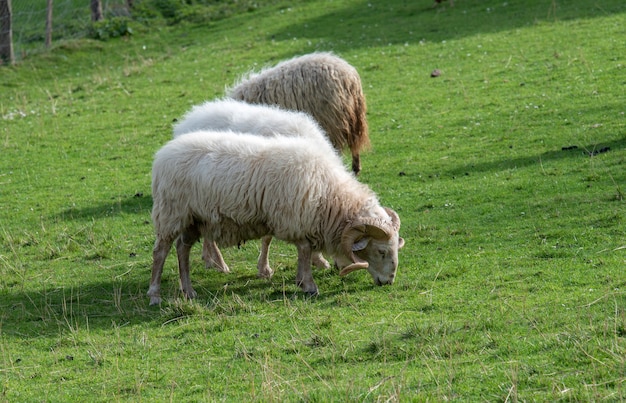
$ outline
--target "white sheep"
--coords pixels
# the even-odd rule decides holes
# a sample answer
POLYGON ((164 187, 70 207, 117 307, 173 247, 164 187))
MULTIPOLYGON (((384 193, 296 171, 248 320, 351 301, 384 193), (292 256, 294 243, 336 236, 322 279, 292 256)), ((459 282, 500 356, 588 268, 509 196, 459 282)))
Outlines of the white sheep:
POLYGON ((249 72, 233 87, 227 90, 227 96, 250 103, 278 105, 286 109, 308 112, 315 119, 325 131, 334 147, 339 151, 349 147, 352 157, 352 169, 356 175, 361 171, 360 152, 370 146, 366 113, 367 108, 360 77, 356 69, 340 57, 328 52, 316 52, 284 61, 271 68, 267 68, 257 73, 249 72))
POLYGON ((229 131, 240 133, 256 134, 267 137, 272 137, 280 135, 303 137, 307 137, 318 141, 322 147, 327 147, 330 153, 336 153, 326 135, 317 122, 304 112, 286 110, 274 105, 266 105, 252 104, 242 101, 227 98, 222 100, 209 101, 194 106, 173 126, 173 136, 176 137, 183 134, 198 131, 229 131))
MULTIPOLYGON (((231 99, 209 101, 192 107, 173 128, 174 137, 184 134, 201 130, 222 131, 229 131, 240 133, 256 134, 267 137, 272 137, 280 135, 306 137, 317 142, 317 146, 325 150, 330 154, 336 154, 320 126, 310 116, 303 112, 283 110, 276 106, 257 105, 231 99)), ((230 272, 215 242, 204 238, 203 251, 203 258, 207 267, 214 267, 218 270, 226 273, 230 272)), ((271 278, 273 271, 269 264, 269 249, 272 237, 264 236, 261 242, 261 251, 257 265, 259 278, 271 278)), ((314 252, 311 260, 316 267, 326 268, 331 267, 320 252, 314 252)))
POLYGON ((224 246, 236 245, 247 240, 269 235, 296 245, 298 252, 296 283, 307 293, 314 295, 319 292, 311 273, 311 251, 324 251, 334 257, 342 275, 361 269, 367 269, 377 285, 393 284, 398 264, 398 251, 405 243, 399 236, 400 219, 393 210, 380 206, 375 194, 345 169, 340 158, 320 148, 316 141, 300 137, 281 137, 269 138, 253 135, 201 131, 180 136, 170 141, 155 154, 152 173, 153 220, 156 233, 151 281, 148 292, 151 304, 161 303, 160 284, 164 262, 175 240, 178 257, 181 290, 189 299, 196 296, 189 277, 189 253, 193 244, 202 236, 224 246))

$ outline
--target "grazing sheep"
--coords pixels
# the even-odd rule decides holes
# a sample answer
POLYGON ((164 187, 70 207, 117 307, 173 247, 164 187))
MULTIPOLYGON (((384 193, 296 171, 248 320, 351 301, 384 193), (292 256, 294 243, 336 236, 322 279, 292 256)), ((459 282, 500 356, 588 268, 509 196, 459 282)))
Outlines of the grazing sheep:
MULTIPOLYGON (((336 154, 319 125, 310 117, 302 112, 283 110, 275 106, 249 104, 245 102, 231 99, 224 100, 210 101, 193 107, 173 128, 174 137, 187 133, 202 130, 208 130, 221 131, 228 130, 239 133, 255 134, 267 137, 272 137, 280 135, 306 137, 318 142, 318 147, 325 148, 329 154, 336 154)), ((226 273, 230 272, 215 242, 204 238, 203 251, 203 258, 207 267, 214 267, 218 270, 226 273)), ((274 272, 269 265, 269 248, 272 236, 264 236, 261 243, 261 251, 258 262, 258 276, 264 278, 270 278, 274 272)), ((311 260, 317 267, 328 268, 329 264, 319 252, 314 252, 311 260)))
POLYGON ((151 305, 161 303, 160 282, 164 263, 172 244, 176 240, 181 289, 186 297, 193 298, 196 294, 191 284, 189 273, 189 253, 192 246, 201 236, 225 246, 236 245, 247 240, 269 235, 296 245, 298 252, 296 283, 307 293, 314 295, 319 293, 311 272, 311 251, 324 251, 334 257, 342 275, 361 269, 367 269, 376 284, 392 284, 397 270, 398 251, 405 243, 399 236, 400 219, 394 211, 380 206, 375 194, 344 168, 338 155, 330 154, 311 139, 280 136, 269 138, 253 135, 200 131, 177 137, 161 148, 155 155, 152 172, 153 221, 156 233, 151 281, 148 292, 151 305))
POLYGON ((359 75, 355 68, 344 60, 331 53, 318 52, 284 61, 271 68, 265 69, 258 73, 249 73, 235 86, 227 91, 227 95, 232 98, 258 104, 273 104, 288 109, 308 112, 326 132, 333 146, 339 151, 349 147, 352 155, 352 169, 356 175, 361 171, 360 152, 370 146, 366 116, 366 102, 359 75))

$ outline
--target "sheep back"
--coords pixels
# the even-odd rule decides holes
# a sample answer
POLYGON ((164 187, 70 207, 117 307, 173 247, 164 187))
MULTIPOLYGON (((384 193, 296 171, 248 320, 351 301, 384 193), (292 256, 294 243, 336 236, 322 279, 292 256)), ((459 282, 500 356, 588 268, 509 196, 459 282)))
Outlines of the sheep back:
POLYGON ((208 101, 200 105, 193 106, 173 128, 174 137, 187 133, 201 130, 218 131, 231 131, 241 133, 255 134, 267 137, 271 137, 279 135, 308 137, 327 144, 328 139, 323 130, 313 118, 306 113, 302 112, 281 109, 275 105, 258 105, 232 99, 225 99, 214 101, 208 101))

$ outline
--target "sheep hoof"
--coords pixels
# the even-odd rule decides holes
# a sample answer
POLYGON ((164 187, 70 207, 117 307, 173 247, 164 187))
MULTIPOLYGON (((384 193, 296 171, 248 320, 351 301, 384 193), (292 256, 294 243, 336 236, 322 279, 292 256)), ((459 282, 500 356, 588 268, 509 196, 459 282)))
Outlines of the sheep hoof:
POLYGON ((303 292, 310 296, 315 296, 319 295, 318 287, 315 283, 311 284, 305 284, 302 282, 298 282, 298 285, 302 288, 303 292))
POLYGON ((160 295, 160 287, 154 285, 150 285, 149 289, 146 296, 150 297, 150 306, 154 305, 158 305, 162 302, 160 295))
POLYGON ((230 270, 226 263, 221 263, 209 258, 203 256, 205 263, 205 268, 208 269, 214 268, 216 271, 224 273, 230 273, 230 270))
POLYGON ((319 296, 319 293, 317 289, 313 290, 315 291, 307 291, 305 292, 308 297, 315 297, 319 296))
POLYGON ((273 275, 273 270, 268 266, 265 267, 259 267, 258 270, 258 274, 257 274, 259 278, 270 279, 273 275))
POLYGON ((151 296, 149 305, 151 306, 156 305, 160 305, 162 301, 162 299, 158 296, 151 296))
MULTIPOLYGON (((225 265, 224 267, 214 266, 212 266, 217 271, 224 273, 230 273, 230 271, 229 267, 225 265)), ((207 268, 209 268, 212 267, 207 265, 207 268)))
POLYGON ((197 293, 192 287, 190 290, 186 292, 183 289, 183 293, 186 299, 194 299, 197 297, 197 293))

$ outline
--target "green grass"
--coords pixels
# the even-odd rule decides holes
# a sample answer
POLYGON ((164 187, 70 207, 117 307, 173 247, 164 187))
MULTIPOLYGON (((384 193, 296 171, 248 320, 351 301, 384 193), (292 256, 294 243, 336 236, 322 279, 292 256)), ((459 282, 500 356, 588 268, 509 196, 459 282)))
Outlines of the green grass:
POLYGON ((622 1, 455 1, 455 8, 431 8, 430 0, 377 2, 310 0, 293 2, 278 1, 205 24, 144 27, 135 22, 132 37, 101 42, 85 39, 58 43, 53 50, 0 71, 0 401, 27 401, 626 401, 626 204, 626 79, 626 7, 622 1), (203 270, 199 244, 192 256, 192 281, 200 297, 189 303, 179 295, 175 251, 167 260, 163 281, 164 305, 149 308, 147 295, 154 235, 151 223, 150 172, 153 154, 171 137, 171 123, 196 103, 217 97, 245 71, 315 50, 333 50, 359 69, 368 101, 372 150, 363 156, 362 180, 400 214, 405 244, 395 285, 376 288, 364 271, 341 279, 333 269, 313 272, 322 295, 308 300, 295 285, 296 248, 276 241, 270 257, 276 273, 271 281, 256 279, 257 241, 223 252, 233 274, 203 270), (436 67, 442 76, 429 77, 436 67))

